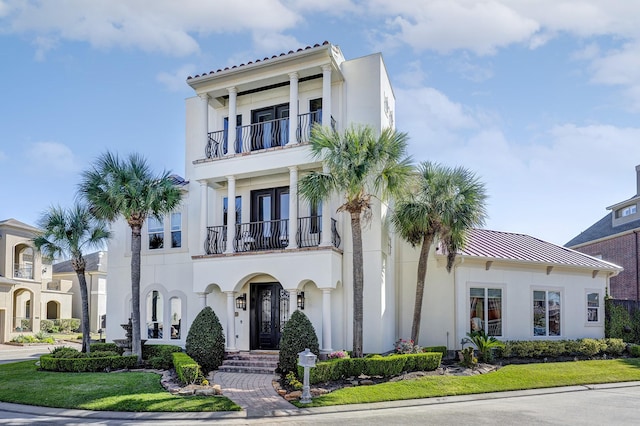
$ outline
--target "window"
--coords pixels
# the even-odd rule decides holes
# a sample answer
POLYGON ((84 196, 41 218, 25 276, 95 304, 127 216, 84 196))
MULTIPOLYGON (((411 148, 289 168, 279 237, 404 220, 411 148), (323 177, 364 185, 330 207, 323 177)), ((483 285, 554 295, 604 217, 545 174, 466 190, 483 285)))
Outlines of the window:
POLYGON ((171 322, 171 339, 181 339, 181 313, 182 309, 181 300, 177 297, 171 297, 170 300, 171 322))
POLYGON ((634 203, 634 205, 628 206, 617 210, 616 215, 618 218, 623 217, 629 216, 635 214, 637 211, 637 207, 634 203))
POLYGON ((163 248, 164 242, 164 227, 163 220, 152 217, 148 217, 148 226, 149 248, 150 250, 163 248))
POLYGON ((593 324, 600 323, 601 319, 600 304, 600 296, 599 292, 593 292, 587 291, 587 323, 593 324))
POLYGON ((470 331, 475 331, 484 330, 490 336, 502 336, 502 289, 473 287, 469 289, 470 311, 470 331))
POLYGON ((533 293, 533 336, 561 336, 561 295, 559 291, 551 291, 535 290, 533 293))
POLYGON ((171 213, 171 236, 172 248, 177 248, 181 247, 181 213, 171 213))
POLYGON ((322 202, 320 201, 316 203, 312 203, 310 207, 311 225, 311 233, 319 233, 322 229, 322 223, 321 219, 322 213, 322 202))
MULTIPOLYGON (((241 196, 236 196, 235 203, 235 224, 241 224, 241 196)), ((224 197, 223 202, 223 225, 227 226, 228 199, 228 197, 224 197)))
POLYGON ((158 291, 154 290, 147 295, 147 338, 152 339, 163 339, 163 324, 162 320, 163 316, 163 305, 162 296, 158 291))

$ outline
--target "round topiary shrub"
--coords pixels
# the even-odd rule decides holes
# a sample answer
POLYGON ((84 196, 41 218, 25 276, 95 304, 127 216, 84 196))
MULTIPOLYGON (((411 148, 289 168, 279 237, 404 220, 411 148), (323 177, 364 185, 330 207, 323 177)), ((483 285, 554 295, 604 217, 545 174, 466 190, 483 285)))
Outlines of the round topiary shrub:
POLYGON ((209 307, 205 307, 197 316, 193 322, 189 330, 186 341, 185 349, 187 354, 200 365, 202 371, 205 375, 209 372, 218 368, 222 363, 225 351, 225 340, 220 322, 214 311, 209 307))
POLYGON ((297 373, 298 353, 303 351, 307 348, 316 355, 319 355, 319 345, 317 336, 314 327, 305 314, 298 310, 296 310, 285 324, 281 337, 279 348, 280 348, 279 357, 279 368, 282 374, 285 375, 290 372, 297 373))

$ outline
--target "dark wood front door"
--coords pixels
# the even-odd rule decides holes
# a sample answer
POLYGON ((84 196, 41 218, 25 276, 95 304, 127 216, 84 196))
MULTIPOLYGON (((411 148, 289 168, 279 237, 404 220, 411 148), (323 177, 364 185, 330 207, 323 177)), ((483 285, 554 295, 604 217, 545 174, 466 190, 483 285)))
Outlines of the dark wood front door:
POLYGON ((251 298, 250 309, 251 319, 250 338, 251 340, 250 349, 255 350, 255 349, 272 350, 279 349, 279 345, 282 329, 288 317, 288 293, 284 291, 279 283, 255 283, 251 285, 251 298))

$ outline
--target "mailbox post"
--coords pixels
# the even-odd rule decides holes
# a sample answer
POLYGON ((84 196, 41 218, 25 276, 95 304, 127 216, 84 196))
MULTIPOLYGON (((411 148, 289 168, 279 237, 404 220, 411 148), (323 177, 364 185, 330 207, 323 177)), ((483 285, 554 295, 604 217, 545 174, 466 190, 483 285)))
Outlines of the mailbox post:
POLYGON ((309 377, 310 368, 315 367, 316 363, 317 356, 311 352, 307 347, 303 352, 298 353, 299 356, 298 365, 302 366, 304 370, 303 387, 303 392, 300 399, 300 403, 310 403, 311 399, 309 377))

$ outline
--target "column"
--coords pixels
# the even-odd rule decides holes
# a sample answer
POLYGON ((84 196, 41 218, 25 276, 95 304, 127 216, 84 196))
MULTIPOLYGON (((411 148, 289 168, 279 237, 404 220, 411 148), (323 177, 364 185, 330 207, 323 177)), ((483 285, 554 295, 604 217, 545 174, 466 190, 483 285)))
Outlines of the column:
POLYGON ((208 100, 208 96, 206 93, 198 95, 200 99, 201 112, 200 116, 199 131, 198 140, 202 140, 205 149, 208 143, 208 132, 209 134, 208 125, 208 111, 209 107, 208 100))
POLYGON ((226 351, 232 352, 237 350, 236 348, 235 325, 235 293, 232 291, 226 291, 227 299, 227 311, 226 342, 227 346, 226 351))
POLYGON ((297 309, 297 289, 290 289, 288 290, 289 296, 289 317, 290 319, 292 315, 297 309))
POLYGON ((227 181, 228 191, 227 198, 228 196, 227 209, 227 220, 226 241, 227 241, 225 253, 234 253, 233 243, 235 239, 235 197, 236 197, 235 190, 235 176, 227 176, 227 181))
POLYGON ((332 353, 331 343, 332 339, 331 326, 331 293, 332 289, 328 289, 324 288, 326 289, 322 289, 322 297, 323 301, 322 308, 323 313, 322 320, 322 347, 321 352, 328 353, 332 353))
POLYGON ((237 110, 237 87, 231 87, 227 89, 229 94, 229 111, 228 124, 227 147, 227 151, 228 155, 232 155, 236 153, 236 137, 237 133, 236 128, 237 120, 236 122, 237 110))
POLYGON ((209 244, 207 244, 208 232, 207 228, 208 224, 208 186, 206 180, 201 180, 203 181, 199 181, 200 185, 200 249, 207 253, 208 248, 209 244))
MULTIPOLYGON (((321 241, 320 246, 332 246, 332 230, 331 211, 331 196, 323 201, 322 210, 321 225, 322 223, 321 241)), ((323 167, 323 173, 328 174, 329 170, 325 164, 323 167)))
POLYGON ((289 139, 287 145, 298 143, 297 137, 298 123, 298 79, 299 77, 297 72, 289 73, 290 81, 290 89, 289 112, 289 139))
POLYGON ((201 292, 197 292, 199 293, 196 293, 199 299, 201 309, 204 309, 207 305, 206 297, 207 293, 201 292))
POLYGON ((322 100, 322 126, 331 126, 331 107, 332 103, 331 94, 331 64, 322 65, 323 75, 322 100))
POLYGON ((298 169, 296 165, 289 167, 290 174, 289 197, 289 209, 288 244, 287 249, 294 249, 298 247, 297 239, 298 227, 298 169))

